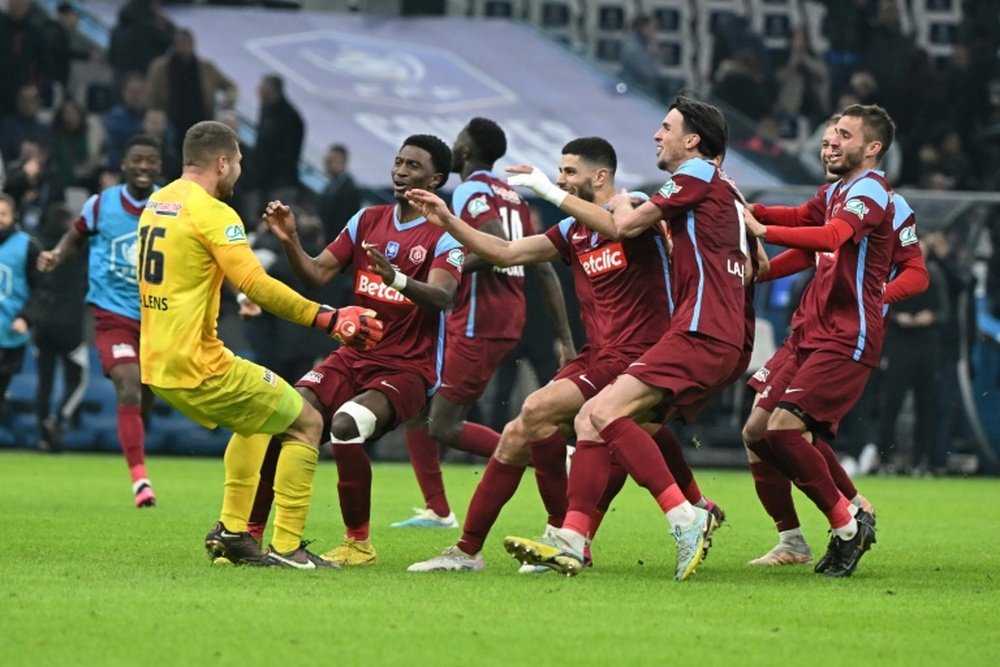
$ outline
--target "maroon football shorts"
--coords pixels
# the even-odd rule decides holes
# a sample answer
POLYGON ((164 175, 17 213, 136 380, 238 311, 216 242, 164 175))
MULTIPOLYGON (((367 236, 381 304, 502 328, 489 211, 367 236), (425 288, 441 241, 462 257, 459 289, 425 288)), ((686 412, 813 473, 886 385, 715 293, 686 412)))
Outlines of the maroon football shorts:
POLYGON ((569 380, 578 387, 585 399, 589 400, 623 373, 631 362, 638 358, 648 346, 621 348, 595 348, 585 345, 576 356, 560 369, 551 382, 563 379, 569 380))
POLYGON ((471 405, 479 399, 493 375, 502 362, 516 347, 519 341, 515 339, 472 339, 457 335, 446 337, 445 354, 441 383, 438 393, 453 403, 464 405, 471 405))
POLYGON ((747 385, 754 390, 757 394, 761 394, 771 382, 773 377, 788 359, 794 356, 794 346, 791 338, 787 338, 771 358, 760 368, 755 372, 747 382, 747 385))
POLYGON ((344 360, 343 355, 333 352, 312 370, 295 383, 295 387, 306 387, 316 395, 324 409, 324 418, 330 418, 340 406, 367 390, 375 390, 385 395, 394 408, 395 422, 386 426, 387 431, 418 416, 426 403, 429 387, 423 377, 414 370, 390 370, 378 364, 359 364, 353 367, 344 360))
POLYGON ((680 417, 687 423, 693 422, 707 402, 730 383, 744 356, 742 349, 707 336, 685 331, 670 331, 627 368, 626 373, 647 384, 665 391, 664 401, 656 411, 658 415, 676 410, 680 417))
POLYGON ((95 345, 97 349, 105 376, 109 376, 111 369, 119 364, 139 364, 139 343, 141 326, 139 321, 93 306, 92 310, 95 321, 95 345))

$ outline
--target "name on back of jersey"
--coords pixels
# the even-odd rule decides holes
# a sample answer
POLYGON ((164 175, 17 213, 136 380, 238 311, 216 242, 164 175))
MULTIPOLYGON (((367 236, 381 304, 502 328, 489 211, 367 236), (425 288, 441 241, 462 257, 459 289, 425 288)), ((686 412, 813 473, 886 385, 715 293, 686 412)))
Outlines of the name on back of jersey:
POLYGON ((169 311, 168 296, 157 296, 146 294, 141 294, 140 297, 141 307, 147 309, 161 311, 169 311))
POLYGON ((355 294, 362 295, 380 301, 388 303, 403 304, 412 304, 414 303, 398 291, 385 283, 379 275, 371 272, 358 270, 356 273, 355 294))
POLYGON ((183 206, 183 204, 179 202, 163 202, 153 201, 149 200, 146 205, 146 209, 152 211, 156 216, 177 217, 183 206))
POLYGON ((621 242, 616 242, 577 256, 586 275, 592 278, 609 272, 624 269, 628 264, 621 242))

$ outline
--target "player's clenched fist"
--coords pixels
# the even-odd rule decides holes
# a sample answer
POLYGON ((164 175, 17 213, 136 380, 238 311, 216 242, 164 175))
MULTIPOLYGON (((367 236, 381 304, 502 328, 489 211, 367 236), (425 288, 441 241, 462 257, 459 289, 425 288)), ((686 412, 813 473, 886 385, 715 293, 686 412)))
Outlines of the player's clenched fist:
POLYGON ((374 310, 353 306, 342 307, 338 309, 323 305, 314 319, 313 326, 319 329, 345 345, 363 350, 368 350, 375 346, 383 337, 383 323, 377 318, 374 310))
POLYGON ((59 263, 60 257, 59 253, 54 250, 44 250, 39 253, 36 262, 36 267, 39 272, 48 272, 54 270, 59 263))

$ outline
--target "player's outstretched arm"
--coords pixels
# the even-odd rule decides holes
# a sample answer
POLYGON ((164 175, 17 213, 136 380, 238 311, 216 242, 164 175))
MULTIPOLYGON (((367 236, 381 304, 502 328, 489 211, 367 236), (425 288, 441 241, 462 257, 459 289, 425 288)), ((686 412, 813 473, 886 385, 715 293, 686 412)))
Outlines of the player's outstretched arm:
POLYGON ((53 270, 64 260, 75 252, 86 236, 77 230, 75 226, 71 226, 64 234, 53 248, 49 250, 43 250, 39 252, 35 265, 36 269, 41 272, 49 272, 53 270))
POLYGON ((550 318, 555 326, 558 338, 559 360, 560 367, 577 355, 568 319, 564 297, 559 279, 554 269, 550 263, 542 263, 527 268, 533 278, 539 281, 550 318))
POLYGON ((433 193, 425 190, 414 189, 407 192, 407 198, 429 222, 445 229, 460 243, 477 256, 491 265, 503 268, 510 266, 532 264, 551 261, 559 257, 558 251, 544 235, 533 235, 513 241, 477 230, 453 214, 443 200, 433 193))
POLYGON ((539 168, 528 165, 517 165, 505 169, 509 173, 508 184, 531 189, 535 194, 558 207, 565 213, 575 218, 589 228, 608 238, 617 239, 619 234, 610 211, 596 204, 584 200, 563 190, 550 181, 539 168))
POLYGON ((757 282, 765 282, 779 279, 797 273, 815 265, 815 254, 811 252, 797 249, 790 249, 782 252, 770 260, 766 271, 758 272, 757 282))
POLYGON ((332 253, 325 249, 315 258, 306 253, 298 237, 295 215, 288 206, 278 201, 272 201, 267 206, 263 218, 271 232, 281 244, 286 256, 296 275, 306 286, 315 287, 325 285, 341 272, 342 267, 332 253))
MULTIPOLYGON (((387 257, 373 246, 367 246, 368 270, 378 274, 385 283, 405 296, 419 306, 430 309, 443 311, 451 305, 458 287, 458 281, 444 270, 432 269, 426 282, 413 279, 398 271, 392 266, 387 257)), ((456 253, 462 252, 456 248, 456 253)))

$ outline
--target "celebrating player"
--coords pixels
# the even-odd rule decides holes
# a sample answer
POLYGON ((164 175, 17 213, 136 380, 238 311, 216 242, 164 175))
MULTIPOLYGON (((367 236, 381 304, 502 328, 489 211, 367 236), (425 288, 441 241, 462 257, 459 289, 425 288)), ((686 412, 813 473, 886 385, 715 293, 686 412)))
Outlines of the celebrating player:
MULTIPOLYGON (((445 356, 440 388, 431 401, 427 421, 411 424, 405 431, 407 450, 427 506, 407 520, 392 524, 396 527, 457 527, 457 521, 447 502, 440 466, 438 443, 489 457, 496 448, 501 436, 487 426, 465 421, 468 412, 482 394, 496 369, 518 344, 525 319, 524 278, 526 268, 513 264, 500 269, 480 261, 478 267, 467 261, 452 312, 447 316, 445 356)), ((494 163, 506 153, 506 138, 502 128, 489 118, 473 118, 460 132, 452 148, 452 171, 459 174, 463 181, 452 194, 452 210, 473 228, 512 242, 528 235, 531 211, 521 197, 492 171, 494 163)), ((575 354, 559 280, 550 264, 544 263, 529 267, 543 287, 543 293, 559 333, 560 363, 564 363, 575 354)), ((532 457, 556 457, 565 476, 563 447, 533 448, 532 457)))
POLYGON ((190 128, 184 138, 182 176, 151 196, 139 221, 140 248, 138 262, 141 314, 141 377, 153 392, 198 423, 210 428, 221 425, 234 431, 224 457, 226 478, 220 519, 206 537, 206 550, 217 561, 310 569, 331 565, 307 552, 301 539, 310 503, 323 421, 321 414, 274 372, 233 355, 216 335, 221 285, 224 277, 265 310, 304 326, 315 326, 343 342, 367 348, 381 337, 381 326, 370 309, 349 307, 338 310, 309 301, 267 274, 247 244, 245 230, 236 212, 222 201, 230 196, 241 171, 241 155, 236 134, 221 122, 203 121, 190 128), (277 511, 273 541, 264 555, 248 532, 246 526, 263 456, 271 435, 277 435, 282 442, 274 484, 277 511))
POLYGON ((152 395, 142 385, 140 370, 140 314, 138 282, 136 273, 137 223, 149 196, 157 188, 154 183, 160 172, 161 159, 158 141, 144 135, 137 135, 126 143, 121 165, 126 184, 115 185, 88 199, 77 221, 62 237, 53 249, 41 252, 38 259, 39 271, 52 271, 85 241, 89 239, 89 261, 87 302, 91 304, 95 321, 95 341, 104 373, 114 382, 117 405, 117 427, 120 444, 129 468, 136 507, 154 507, 156 499, 146 471, 144 456, 144 415, 151 405, 152 395))

